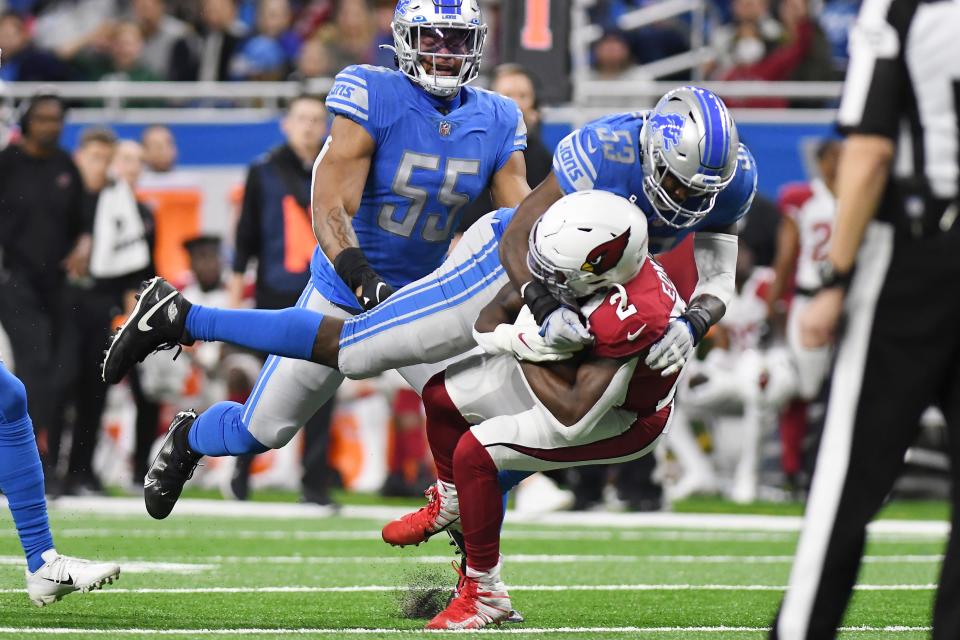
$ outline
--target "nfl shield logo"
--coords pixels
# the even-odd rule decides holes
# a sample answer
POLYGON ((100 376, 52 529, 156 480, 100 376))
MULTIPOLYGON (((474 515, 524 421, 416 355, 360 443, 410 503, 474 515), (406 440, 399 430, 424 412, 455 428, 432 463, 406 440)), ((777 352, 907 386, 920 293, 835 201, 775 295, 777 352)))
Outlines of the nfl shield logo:
POLYGON ((439 133, 442 137, 446 137, 450 135, 452 131, 452 124, 446 120, 442 120, 439 125, 439 133))

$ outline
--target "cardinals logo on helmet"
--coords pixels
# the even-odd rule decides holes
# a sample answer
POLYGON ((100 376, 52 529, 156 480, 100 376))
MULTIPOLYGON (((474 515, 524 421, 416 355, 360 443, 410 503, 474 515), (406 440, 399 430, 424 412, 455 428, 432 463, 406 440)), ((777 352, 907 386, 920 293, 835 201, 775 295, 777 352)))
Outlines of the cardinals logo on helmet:
POLYGON ((630 228, 627 228, 624 233, 612 239, 597 246, 587 255, 586 260, 581 267, 581 270, 590 272, 596 275, 600 275, 608 271, 616 266, 622 258, 630 237, 630 228))

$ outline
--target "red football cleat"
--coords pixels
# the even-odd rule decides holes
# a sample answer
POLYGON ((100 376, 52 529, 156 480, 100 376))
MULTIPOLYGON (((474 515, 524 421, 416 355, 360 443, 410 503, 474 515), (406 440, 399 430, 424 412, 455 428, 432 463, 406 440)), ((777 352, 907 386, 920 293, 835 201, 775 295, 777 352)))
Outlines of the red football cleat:
POLYGON ((512 610, 511 601, 504 584, 498 578, 494 581, 488 582, 465 575, 456 564, 453 565, 460 577, 456 596, 445 609, 432 619, 424 628, 446 630, 479 629, 491 624, 500 624, 510 617, 512 610))
POLYGON ((429 487, 424 494, 429 500, 428 504, 417 511, 406 515, 385 525, 382 530, 382 538, 386 543, 396 546, 418 545, 426 540, 431 536, 459 523, 459 508, 455 492, 441 488, 438 483, 429 487))

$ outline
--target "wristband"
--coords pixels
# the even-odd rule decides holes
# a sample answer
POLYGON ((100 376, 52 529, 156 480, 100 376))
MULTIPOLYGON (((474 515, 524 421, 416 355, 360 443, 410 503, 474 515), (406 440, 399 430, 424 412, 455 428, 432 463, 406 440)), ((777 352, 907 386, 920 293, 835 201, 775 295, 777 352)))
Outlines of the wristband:
POLYGON ((542 326, 547 317, 561 306, 560 301, 556 299, 542 283, 535 281, 529 281, 521 287, 521 295, 526 305, 530 310, 538 326, 542 326))
POLYGON ((371 275, 376 276, 375 272, 369 264, 361 249, 357 247, 348 247, 339 253, 334 260, 333 264, 335 271, 342 281, 347 284, 350 289, 354 290, 362 285, 365 279, 371 275))
POLYGON ((687 323, 691 330, 693 338, 694 345, 698 345, 709 328, 711 323, 711 315, 707 310, 697 305, 688 308, 679 318, 687 323))

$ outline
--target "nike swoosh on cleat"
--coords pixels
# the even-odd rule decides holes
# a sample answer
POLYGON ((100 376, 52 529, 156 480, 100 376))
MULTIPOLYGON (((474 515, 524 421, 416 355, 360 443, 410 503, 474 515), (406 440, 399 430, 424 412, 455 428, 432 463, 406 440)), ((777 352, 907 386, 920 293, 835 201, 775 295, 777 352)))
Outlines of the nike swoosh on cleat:
POLYGON ((163 305, 178 294, 178 291, 173 291, 158 302, 141 317, 137 325, 138 329, 142 332, 148 332, 153 329, 147 322, 163 305))
POLYGON ((74 586, 74 581, 72 576, 68 575, 66 580, 57 580, 49 578, 42 578, 45 580, 59 584, 69 586, 74 586))
POLYGON ((647 326, 646 322, 638 329, 634 332, 628 332, 627 337, 628 341, 633 341, 640 336, 647 326))

